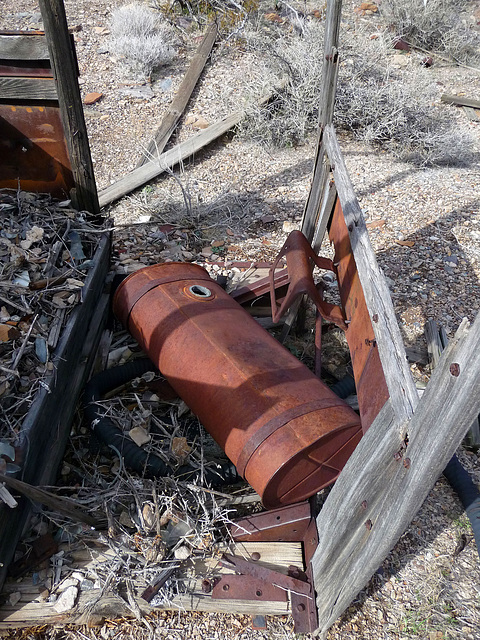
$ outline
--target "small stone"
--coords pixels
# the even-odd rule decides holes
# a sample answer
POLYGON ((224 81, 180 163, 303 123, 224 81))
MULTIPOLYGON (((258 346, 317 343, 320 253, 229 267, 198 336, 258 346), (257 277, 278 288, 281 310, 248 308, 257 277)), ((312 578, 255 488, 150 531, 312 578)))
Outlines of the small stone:
POLYGON ((225 245, 225 241, 223 240, 215 240, 217 241, 213 241, 211 245, 213 248, 217 248, 222 247, 225 245))
POLYGON ((174 553, 176 559, 180 560, 184 560, 191 556, 191 552, 190 550, 187 546, 183 545, 176 549, 174 553))
POLYGON ((103 93, 95 92, 91 92, 86 95, 84 99, 84 104, 86 105, 90 105, 94 104, 100 100, 103 96, 103 93))
POLYGON ((209 247, 204 247, 201 252, 202 255, 206 257, 208 257, 212 255, 212 249, 209 247))
POLYGON ((9 599, 9 603, 13 606, 14 606, 20 601, 21 597, 21 593, 19 592, 13 592, 15 593, 11 593, 9 599))
POLYGON ((58 613, 66 612, 73 608, 78 594, 78 587, 74 586, 71 586, 62 593, 55 603, 53 607, 58 613))
POLYGON ((151 437, 143 427, 135 427, 128 432, 132 440, 140 447, 147 443, 151 440, 151 437))

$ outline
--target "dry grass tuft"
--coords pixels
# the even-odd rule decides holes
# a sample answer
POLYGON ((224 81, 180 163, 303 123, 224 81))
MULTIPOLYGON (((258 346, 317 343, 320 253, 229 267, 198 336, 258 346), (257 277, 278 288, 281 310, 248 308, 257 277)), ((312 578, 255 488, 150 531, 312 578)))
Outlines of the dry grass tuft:
POLYGON ((120 57, 125 67, 130 74, 136 77, 148 78, 155 68, 166 64, 172 60, 176 54, 176 37, 174 31, 167 22, 161 19, 159 14, 143 5, 137 3, 133 3, 116 8, 112 13, 111 24, 111 39, 110 44, 112 53, 120 57))

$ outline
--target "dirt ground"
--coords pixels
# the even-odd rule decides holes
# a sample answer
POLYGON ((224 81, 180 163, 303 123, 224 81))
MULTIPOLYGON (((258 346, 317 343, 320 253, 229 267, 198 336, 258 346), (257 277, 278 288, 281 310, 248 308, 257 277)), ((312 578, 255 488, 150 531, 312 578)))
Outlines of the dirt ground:
MULTIPOLYGON (((424 325, 429 318, 441 323, 452 337, 463 316, 473 320, 480 306, 480 228, 479 183, 480 126, 464 113, 454 112, 475 140, 474 160, 466 166, 418 168, 340 133, 341 144, 352 181, 370 229, 371 240, 388 283, 406 346, 425 350, 424 325)), ((145 264, 142 254, 146 242, 153 246, 160 225, 179 221, 195 231, 193 245, 177 243, 159 245, 160 260, 176 258, 176 252, 183 251, 183 259, 205 264, 213 272, 229 272, 224 262, 207 253, 213 242, 223 241, 227 259, 273 260, 291 228, 298 227, 309 188, 315 150, 315 136, 301 146, 273 151, 228 134, 175 169, 175 174, 161 177, 108 209, 114 224, 114 258, 118 271, 128 271, 132 262, 145 264), (185 191, 191 204, 186 207, 185 191)), ((412 523, 382 565, 327 636, 329 640, 425 638, 429 640, 480 639, 480 564, 469 524, 458 499, 443 478, 439 479, 412 523)), ((70 27, 81 26, 75 33, 82 97, 95 90, 103 94, 101 101, 84 107, 98 186, 100 190, 134 168, 176 91, 201 36, 201 30, 183 33, 179 55, 150 85, 126 77, 117 59, 108 51, 109 19, 118 1, 67 0, 65 4, 70 27), (152 90, 146 100, 138 90, 152 90)), ((249 616, 172 612, 164 612, 145 621, 110 621, 100 628, 53 628, 11 632, 16 638, 149 638, 185 639, 190 638, 261 639, 294 637, 291 618, 268 617, 266 630, 252 630, 249 616)), ((235 93, 254 61, 249 52, 225 42, 215 49, 183 118, 175 140, 185 139, 198 130, 199 117, 211 124, 235 109, 235 93)), ((480 95, 480 70, 453 67, 438 58, 430 71, 440 94, 464 93, 477 99, 480 95)), ((0 29, 41 29, 41 14, 33 0, 0 0, 0 29)), ((480 483, 480 455, 462 448, 458 455, 476 482, 480 483)), ((344 2, 344 24, 361 19, 373 30, 375 17, 353 14, 354 3, 344 2)), ((431 370, 422 365, 411 366, 416 380, 427 381, 431 370)), ((408 65, 416 64, 415 53, 408 56, 408 65)))

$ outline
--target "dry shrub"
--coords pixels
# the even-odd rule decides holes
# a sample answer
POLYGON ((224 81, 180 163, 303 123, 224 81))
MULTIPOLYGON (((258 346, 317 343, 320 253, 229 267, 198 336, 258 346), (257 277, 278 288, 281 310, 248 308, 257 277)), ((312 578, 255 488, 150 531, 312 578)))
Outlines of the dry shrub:
POLYGON ((130 74, 144 78, 149 77, 154 69, 171 61, 176 53, 176 36, 170 25, 161 18, 160 14, 143 5, 137 3, 133 3, 116 8, 112 13, 111 24, 111 38, 110 45, 112 53, 121 57, 122 62, 130 74))
POLYGON ((480 39, 478 33, 468 26, 468 16, 462 13, 468 3, 460 3, 456 0, 384 0, 381 5, 381 12, 383 19, 392 33, 396 36, 404 39, 412 45, 432 51, 443 52, 457 62, 466 63, 478 62, 480 39))
MULTIPOLYGON (((427 70, 421 68, 397 70, 392 67, 390 42, 381 38, 373 41, 360 32, 353 34, 346 32, 340 36, 342 63, 340 69, 334 122, 336 126, 352 132, 358 139, 386 147, 399 158, 423 165, 466 163, 471 159, 472 139, 455 120, 449 107, 432 105, 439 97, 437 88, 430 78, 427 70)), ((241 133, 248 138, 268 145, 287 146, 303 143, 318 127, 318 106, 320 99, 324 36, 323 23, 306 21, 301 37, 292 32, 284 33, 268 44, 260 38, 250 36, 250 44, 262 53, 263 60, 247 91, 247 119, 241 126, 241 133), (289 81, 269 105, 258 107, 254 100, 282 81, 286 75, 289 81)))

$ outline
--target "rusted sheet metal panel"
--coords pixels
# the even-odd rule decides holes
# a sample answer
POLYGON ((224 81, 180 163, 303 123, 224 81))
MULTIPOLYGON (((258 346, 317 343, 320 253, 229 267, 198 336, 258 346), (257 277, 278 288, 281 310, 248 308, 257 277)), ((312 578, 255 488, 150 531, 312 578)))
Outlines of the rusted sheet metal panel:
POLYGON ((334 262, 337 269, 337 278, 342 304, 348 324, 345 334, 350 350, 356 386, 363 431, 367 430, 387 400, 389 395, 363 291, 358 274, 342 209, 338 199, 330 222, 329 237, 335 248, 334 262))
POLYGON ((51 193, 55 196, 62 198, 68 195, 74 184, 59 111, 57 107, 46 106, 0 105, 0 188, 20 188, 27 191, 51 193))
POLYGON ((182 263, 167 263, 145 268, 129 276, 118 288, 114 301, 114 311, 174 388, 195 413, 245 478, 260 495, 265 506, 270 508, 303 500, 335 480, 361 437, 359 417, 309 370, 262 328, 199 266, 182 263))
POLYGON ((0 97, 0 188, 20 188, 27 191, 50 193, 56 197, 63 198, 69 196, 70 191, 75 185, 58 105, 50 96, 42 95, 44 85, 53 75, 50 65, 46 40, 44 32, 5 32, 0 32, 0 78, 7 78, 15 85, 15 79, 18 78, 18 86, 22 87, 21 81, 27 78, 38 79, 40 92, 37 96, 29 95, 29 91, 20 92, 13 98, 0 97))

